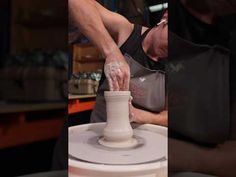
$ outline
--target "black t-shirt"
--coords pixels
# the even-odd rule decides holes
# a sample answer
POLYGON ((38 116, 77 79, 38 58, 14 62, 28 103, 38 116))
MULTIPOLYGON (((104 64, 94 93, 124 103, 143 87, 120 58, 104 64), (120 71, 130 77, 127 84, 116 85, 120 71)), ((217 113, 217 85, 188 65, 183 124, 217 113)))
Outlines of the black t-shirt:
POLYGON ((128 38, 120 48, 120 49, 122 53, 123 54, 127 53, 128 54, 135 60, 143 66, 149 69, 156 70, 160 70, 164 71, 165 69, 165 67, 164 60, 156 61, 153 60, 146 55, 143 49, 142 44, 143 41, 148 33, 151 29, 146 30, 142 35, 142 26, 138 25, 134 25, 134 28, 131 34, 128 38))

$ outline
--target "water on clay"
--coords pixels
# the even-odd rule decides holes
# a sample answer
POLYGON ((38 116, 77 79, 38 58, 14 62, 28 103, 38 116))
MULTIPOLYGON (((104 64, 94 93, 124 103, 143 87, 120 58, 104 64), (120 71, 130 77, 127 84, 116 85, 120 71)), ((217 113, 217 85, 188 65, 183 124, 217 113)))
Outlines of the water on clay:
POLYGON ((130 165, 150 163, 159 161, 166 160, 167 154, 167 140, 165 136, 149 130, 145 129, 134 128, 134 134, 133 138, 138 142, 132 146, 127 148, 123 148, 107 147, 100 144, 98 140, 102 138, 102 132, 104 127, 98 126, 93 126, 93 128, 82 131, 78 130, 78 131, 74 130, 69 133, 69 158, 80 161, 97 164, 114 165, 130 165))

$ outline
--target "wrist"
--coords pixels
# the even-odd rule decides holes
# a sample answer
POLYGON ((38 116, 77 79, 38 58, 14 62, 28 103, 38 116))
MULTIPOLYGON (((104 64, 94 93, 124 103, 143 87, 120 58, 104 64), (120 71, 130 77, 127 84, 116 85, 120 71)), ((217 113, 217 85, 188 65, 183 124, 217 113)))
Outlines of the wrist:
POLYGON ((117 56, 118 54, 119 56, 119 51, 120 53, 118 46, 113 42, 115 41, 111 41, 109 42, 105 42, 107 43, 103 45, 102 50, 102 54, 105 59, 111 59, 117 56))

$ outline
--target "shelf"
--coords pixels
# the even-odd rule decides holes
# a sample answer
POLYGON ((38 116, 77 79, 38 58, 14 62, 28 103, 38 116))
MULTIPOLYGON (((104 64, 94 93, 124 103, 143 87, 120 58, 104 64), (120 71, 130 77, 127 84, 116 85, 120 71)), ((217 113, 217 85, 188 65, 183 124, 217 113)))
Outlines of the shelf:
MULTIPOLYGON (((51 110, 66 109, 66 103, 60 102, 51 103, 45 102, 47 103, 34 103, 30 104, 28 103, 8 104, 0 104, 0 114, 14 113, 23 112, 36 111, 51 110)), ((1 120, 1 116, 0 118, 1 120)))
POLYGON ((68 97, 69 100, 76 99, 90 98, 95 98, 96 97, 95 93, 94 95, 81 95, 69 94, 68 97))
POLYGON ((0 115, 0 149, 32 143, 34 142, 48 140, 54 138, 58 138, 65 120, 65 116, 66 104, 64 103, 36 103, 34 104, 1 104, 0 115))
POLYGON ((71 114, 77 113, 85 111, 88 111, 93 109, 95 105, 95 99, 96 95, 71 95, 70 93, 69 98, 68 113, 71 114))
POLYGON ((98 63, 96 62, 101 63, 102 62, 103 63, 106 61, 102 58, 88 57, 81 57, 81 59, 80 60, 76 59, 78 60, 74 60, 82 64, 85 63, 98 63))
POLYGON ((0 149, 12 147, 35 142, 38 141, 48 140, 53 138, 57 138, 59 135, 61 131, 64 121, 63 117, 59 118, 45 120, 41 120, 30 122, 28 122, 23 119, 24 115, 23 114, 17 118, 13 121, 13 117, 11 121, 11 122, 6 123, 0 125, 0 149))

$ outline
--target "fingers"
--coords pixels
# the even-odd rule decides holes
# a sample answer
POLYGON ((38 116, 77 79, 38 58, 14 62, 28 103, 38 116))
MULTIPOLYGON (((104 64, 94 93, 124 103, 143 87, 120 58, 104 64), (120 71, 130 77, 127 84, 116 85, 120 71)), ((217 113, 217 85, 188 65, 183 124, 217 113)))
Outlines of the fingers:
POLYGON ((122 69, 120 68, 117 73, 117 75, 119 86, 121 91, 125 91, 129 90, 129 85, 130 77, 129 66, 123 65, 122 69))
POLYGON ((123 90, 123 86, 124 88, 123 83, 124 75, 122 71, 120 70, 122 69, 118 69, 116 73, 116 78, 119 85, 119 90, 123 90))
POLYGON ((104 70, 107 80, 108 78, 109 86, 111 91, 124 91, 129 90, 130 73, 129 69, 129 65, 127 63, 117 62, 119 61, 115 61, 104 65, 104 70))
POLYGON ((134 122, 134 118, 135 116, 132 110, 133 108, 131 101, 132 101, 132 96, 130 96, 129 105, 129 118, 130 122, 134 122))
POLYGON ((123 84, 123 89, 124 91, 129 90, 130 76, 129 71, 126 77, 124 77, 123 84))
POLYGON ((109 77, 107 77, 108 82, 110 91, 114 91, 113 83, 111 78, 109 77))
POLYGON ((116 76, 112 76, 111 79, 111 83, 110 83, 112 86, 113 90, 110 91, 119 91, 120 89, 118 81, 116 76))
POLYGON ((111 78, 110 81, 111 81, 110 85, 112 85, 113 90, 110 91, 119 91, 120 89, 118 80, 117 75, 116 71, 117 72, 114 68, 113 70, 110 70, 109 77, 111 78))
POLYGON ((132 102, 133 98, 130 94, 129 103, 132 107, 132 102))
POLYGON ((111 75, 106 76, 107 78, 110 90, 111 91, 119 91, 119 86, 116 76, 115 77, 112 73, 111 75))
POLYGON ((129 73, 128 75, 126 71, 123 71, 120 76, 119 78, 120 80, 119 85, 120 83, 120 89, 121 91, 125 91, 129 90, 129 73))

